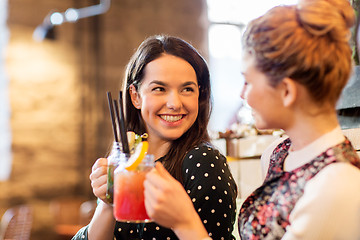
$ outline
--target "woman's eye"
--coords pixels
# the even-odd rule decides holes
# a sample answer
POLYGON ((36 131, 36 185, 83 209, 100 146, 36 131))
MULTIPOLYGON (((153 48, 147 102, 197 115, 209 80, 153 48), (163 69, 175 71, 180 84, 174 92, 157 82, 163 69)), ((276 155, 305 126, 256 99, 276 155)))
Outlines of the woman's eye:
POLYGON ((151 90, 153 91, 164 91, 166 90, 162 87, 156 87, 151 90))
POLYGON ((185 90, 183 91, 188 92, 194 92, 194 89, 191 87, 187 87, 183 89, 185 90))

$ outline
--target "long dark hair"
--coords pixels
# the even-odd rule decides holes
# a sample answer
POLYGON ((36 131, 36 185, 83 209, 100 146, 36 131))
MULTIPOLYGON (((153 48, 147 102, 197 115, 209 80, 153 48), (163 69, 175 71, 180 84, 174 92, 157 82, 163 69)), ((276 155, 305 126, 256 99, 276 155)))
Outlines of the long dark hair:
POLYGON ((125 112, 128 131, 133 131, 138 134, 143 134, 146 130, 141 114, 140 110, 135 108, 132 103, 130 98, 129 89, 132 84, 138 90, 142 82, 145 66, 152 61, 160 57, 164 53, 176 56, 186 60, 192 66, 196 73, 198 84, 200 88, 198 104, 198 115, 192 127, 180 137, 172 142, 168 152, 163 159, 163 164, 173 177, 182 182, 182 173, 181 168, 184 157, 188 150, 197 145, 204 142, 209 142, 209 136, 207 130, 211 109, 211 94, 209 70, 206 62, 203 57, 199 54, 195 48, 185 41, 177 37, 162 35, 159 35, 150 37, 143 41, 128 63, 125 73, 125 81, 124 85, 125 99, 125 112))

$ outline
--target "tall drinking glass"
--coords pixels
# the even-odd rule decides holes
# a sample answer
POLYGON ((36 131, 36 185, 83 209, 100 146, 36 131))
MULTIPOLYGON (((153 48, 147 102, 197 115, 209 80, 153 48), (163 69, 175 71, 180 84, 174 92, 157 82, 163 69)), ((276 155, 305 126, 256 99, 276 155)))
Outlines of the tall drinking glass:
POLYGON ((144 189, 143 182, 144 182, 146 173, 150 171, 154 166, 154 155, 146 155, 142 161, 135 170, 129 171, 124 168, 125 164, 129 157, 129 154, 122 154, 119 166, 116 169, 114 175, 114 216, 117 221, 135 222, 138 223, 143 222, 147 222, 151 221, 149 217, 146 212, 144 201, 144 189))
POLYGON ((107 159, 108 159, 107 172, 107 183, 106 200, 108 203, 113 204, 113 198, 114 186, 113 188, 114 182, 114 172, 118 165, 119 165, 120 157, 122 153, 122 149, 121 144, 120 142, 113 142, 113 145, 110 154, 107 159))

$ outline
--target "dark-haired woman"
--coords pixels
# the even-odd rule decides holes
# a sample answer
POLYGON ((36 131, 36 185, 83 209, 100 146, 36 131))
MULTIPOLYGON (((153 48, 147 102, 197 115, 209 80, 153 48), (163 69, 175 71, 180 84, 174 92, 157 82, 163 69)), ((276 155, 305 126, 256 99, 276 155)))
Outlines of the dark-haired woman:
MULTIPOLYGON (((229 170, 226 160, 209 142, 207 129, 210 113, 210 84, 208 67, 205 61, 195 49, 188 43, 178 38, 169 36, 155 36, 147 39, 140 45, 128 64, 126 71, 124 89, 125 94, 126 122, 128 130, 140 134, 147 133, 149 145, 148 154, 152 154, 182 186, 191 200, 200 217, 202 223, 210 234, 216 239, 234 239, 232 234, 236 211, 235 201, 237 193, 236 185, 229 170)), ((141 223, 137 224, 120 222, 116 222, 113 216, 113 208, 101 200, 89 225, 78 232, 74 239, 104 240, 121 239, 127 240, 136 239, 178 239, 173 231, 156 223, 141 223)), ((106 158, 100 158, 95 162, 90 176, 94 194, 100 199, 105 199, 106 187, 106 158)))

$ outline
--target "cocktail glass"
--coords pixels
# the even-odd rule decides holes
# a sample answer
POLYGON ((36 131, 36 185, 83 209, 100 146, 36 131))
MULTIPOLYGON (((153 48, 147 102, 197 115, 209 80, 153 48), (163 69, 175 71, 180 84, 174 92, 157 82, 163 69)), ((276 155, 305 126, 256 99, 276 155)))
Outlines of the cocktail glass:
POLYGON ((121 143, 119 142, 114 142, 109 156, 108 155, 107 176, 107 183, 106 200, 109 204, 113 204, 113 198, 114 186, 113 188, 114 182, 114 172, 118 165, 119 165, 120 157, 122 153, 121 143))
POLYGON ((147 222, 151 221, 149 217, 146 212, 144 201, 144 189, 143 182, 144 182, 146 173, 150 171, 154 166, 154 155, 146 155, 142 161, 135 170, 129 171, 125 169, 125 165, 128 158, 129 158, 129 154, 123 154, 119 164, 115 171, 114 176, 114 216, 117 221, 135 222, 138 223, 143 222, 147 222))

